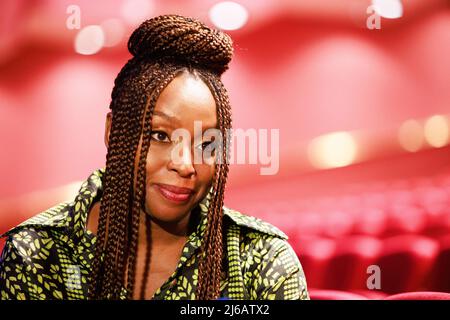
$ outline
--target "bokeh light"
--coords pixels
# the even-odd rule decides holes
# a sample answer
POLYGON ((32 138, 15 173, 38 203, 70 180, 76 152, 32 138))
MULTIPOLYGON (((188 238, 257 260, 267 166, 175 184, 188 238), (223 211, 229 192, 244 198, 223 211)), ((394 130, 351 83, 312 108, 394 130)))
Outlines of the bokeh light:
POLYGON ((94 54, 98 52, 103 48, 105 38, 103 31, 101 27, 97 25, 90 25, 81 29, 76 36, 75 41, 75 51, 80 54, 86 55, 90 55, 94 54))
POLYGON ((308 147, 308 156, 311 163, 314 167, 321 169, 343 167, 353 163, 357 154, 357 145, 353 136, 347 132, 335 132, 320 136, 312 140, 308 147))
POLYGON ((449 140, 449 122, 446 116, 439 115, 435 115, 429 118, 425 121, 424 132, 425 138, 429 145, 437 148, 442 147, 448 144, 449 140))
POLYGON ((415 152, 421 149, 424 143, 423 126, 416 120, 411 119, 404 122, 400 127, 398 131, 398 139, 400 144, 402 148, 410 152, 415 152))
POLYGON ((231 1, 224 1, 216 4, 210 9, 209 13, 209 17, 212 23, 217 27, 224 30, 236 30, 241 28, 247 23, 248 17, 248 13, 246 8, 239 4, 231 1))
POLYGON ((390 19, 396 19, 402 17, 403 13, 403 6, 400 0, 372 0, 372 5, 374 6, 374 10, 382 17, 390 19))

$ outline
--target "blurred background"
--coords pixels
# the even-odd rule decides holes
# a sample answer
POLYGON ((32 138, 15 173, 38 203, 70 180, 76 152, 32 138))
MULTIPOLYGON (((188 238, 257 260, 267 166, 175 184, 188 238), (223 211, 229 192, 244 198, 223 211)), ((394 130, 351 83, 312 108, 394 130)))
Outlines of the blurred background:
POLYGON ((143 20, 159 14, 174 13, 195 17, 230 34, 234 40, 235 56, 223 79, 232 100, 234 128, 280 129, 279 172, 274 175, 260 175, 261 165, 232 165, 225 200, 226 206, 271 222, 289 235, 291 244, 301 259, 310 290, 338 290, 373 298, 411 291, 450 291, 450 2, 446 0, 245 0, 232 2, 199 0, 99 0, 3 0, 0 5, 0 233, 59 202, 73 198, 82 182, 95 169, 104 166, 106 151, 103 140, 105 119, 115 76, 130 57, 126 45, 129 35, 143 20), (367 284, 372 264, 381 269, 381 288, 368 290, 367 284))

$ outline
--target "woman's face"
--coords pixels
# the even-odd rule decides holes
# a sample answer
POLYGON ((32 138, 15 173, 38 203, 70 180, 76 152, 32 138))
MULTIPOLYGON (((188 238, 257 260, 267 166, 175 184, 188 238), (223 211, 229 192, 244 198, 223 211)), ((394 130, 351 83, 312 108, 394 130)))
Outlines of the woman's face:
MULTIPOLYGON (((146 161, 146 188, 145 209, 155 222, 170 223, 178 223, 187 219, 191 211, 206 195, 211 185, 215 170, 214 161, 194 163, 194 154, 202 151, 211 139, 202 139, 202 133, 209 128, 216 128, 217 124, 215 101, 208 87, 202 80, 187 72, 183 72, 168 84, 157 100, 152 120, 151 142, 146 161), (171 134, 178 129, 184 129, 191 137, 190 141, 185 139, 174 141, 171 134), (194 121, 201 121, 201 132, 197 129, 195 133, 199 138, 195 140, 194 129, 194 121), (173 152, 175 147, 178 152, 173 152), (178 157, 173 158, 176 153, 178 157), (181 190, 176 188, 186 188, 181 190)), ((139 146, 135 164, 135 177, 136 175, 140 150, 139 146)))

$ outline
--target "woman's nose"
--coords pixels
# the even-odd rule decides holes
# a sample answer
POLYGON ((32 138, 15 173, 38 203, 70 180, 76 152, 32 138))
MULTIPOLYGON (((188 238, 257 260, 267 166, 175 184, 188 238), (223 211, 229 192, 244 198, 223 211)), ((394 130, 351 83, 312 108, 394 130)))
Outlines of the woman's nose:
POLYGON ((188 177, 195 173, 195 169, 193 163, 193 159, 191 147, 190 143, 183 142, 179 142, 172 151, 171 158, 169 162, 169 170, 174 170, 178 172, 180 176, 184 177, 188 177))

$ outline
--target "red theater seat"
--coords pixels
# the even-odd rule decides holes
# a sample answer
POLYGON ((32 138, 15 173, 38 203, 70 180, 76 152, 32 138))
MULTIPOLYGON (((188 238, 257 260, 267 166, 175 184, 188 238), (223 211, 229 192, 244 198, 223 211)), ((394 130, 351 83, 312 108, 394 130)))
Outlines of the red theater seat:
POLYGON ((375 208, 362 209, 359 211, 354 223, 353 233, 356 234, 366 235, 379 236, 384 233, 387 225, 387 216, 385 210, 379 208, 373 207, 375 208))
POLYGON ((440 250, 438 256, 435 261, 431 274, 431 286, 430 284, 431 289, 435 291, 446 292, 450 292, 450 234, 439 239, 440 250))
POLYGON ((381 272, 381 290, 390 294, 419 290, 424 282, 426 276, 430 271, 439 250, 438 242, 426 237, 411 235, 403 235, 390 238, 384 240, 382 252, 376 263, 380 268, 381 272))
POLYGON ((418 187, 415 191, 418 204, 426 211, 428 220, 425 233, 431 236, 440 236, 450 233, 450 191, 449 187, 446 183, 445 180, 436 181, 436 186, 418 187))
POLYGON ((423 233, 424 234, 433 237, 438 237, 450 234, 450 202, 447 204, 440 204, 428 205, 425 209, 427 213, 427 224, 423 233))
POLYGON ((330 290, 310 289, 309 291, 310 299, 313 300, 369 300, 367 297, 354 293, 344 291, 330 290))
POLYGON ((336 238, 343 237, 350 234, 354 227, 354 218, 352 214, 348 211, 343 210, 339 210, 335 209, 323 214, 321 218, 321 223, 323 227, 323 234, 328 237, 332 238, 336 238))
POLYGON ((329 262, 335 251, 335 241, 329 239, 317 237, 300 238, 298 244, 295 248, 297 254, 301 262, 309 287, 322 288, 326 285, 324 282, 324 276, 328 268, 329 262))
POLYGON ((323 216, 321 213, 306 211, 308 212, 303 212, 298 214, 295 222, 292 220, 289 221, 290 225, 296 225, 296 232, 298 236, 320 236, 323 232, 323 216))
POLYGON ((297 246, 298 238, 297 240, 298 233, 297 231, 298 225, 302 223, 303 219, 301 214, 275 212, 273 215, 267 216, 260 215, 257 217, 271 223, 284 232, 289 238, 289 242, 293 247, 297 246))
POLYGON ((386 300, 450 300, 450 293, 438 292, 409 292, 405 293, 402 293, 389 296, 384 299, 386 300))
POLYGON ((424 210, 418 207, 411 205, 406 205, 399 202, 394 201, 387 210, 387 218, 386 229, 384 233, 384 237, 406 234, 420 234, 425 228, 427 222, 427 218, 426 214, 424 210))
POLYGON ((374 263, 380 253, 382 244, 380 240, 373 237, 365 236, 351 236, 345 238, 336 240, 336 250, 328 265, 326 272, 326 279, 324 285, 327 289, 344 290, 348 290, 367 289, 367 284, 366 282, 368 277, 367 268, 374 263))

